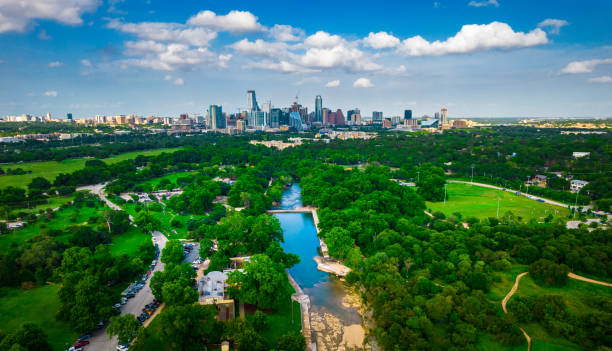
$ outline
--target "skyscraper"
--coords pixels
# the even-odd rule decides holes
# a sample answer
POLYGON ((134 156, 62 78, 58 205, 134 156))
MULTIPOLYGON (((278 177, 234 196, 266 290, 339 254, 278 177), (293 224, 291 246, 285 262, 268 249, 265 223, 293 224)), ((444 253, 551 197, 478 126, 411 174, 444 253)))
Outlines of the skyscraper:
POLYGON ((211 128, 214 129, 225 129, 226 127, 226 121, 224 116, 222 112, 222 107, 217 105, 210 105, 209 112, 209 120, 211 124, 211 128))
POLYGON ((441 110, 441 124, 443 124, 444 125, 448 123, 447 114, 447 110, 444 106, 441 110))
POLYGON ((322 99, 320 95, 317 95, 315 99, 315 112, 314 121, 317 122, 323 122, 323 116, 322 99))
POLYGON ((329 109, 327 108, 323 108, 322 113, 322 121, 325 125, 329 123, 329 109))
POLYGON ((248 91, 247 92, 247 107, 248 111, 259 111, 259 107, 257 103, 255 92, 254 90, 250 90, 248 91))
POLYGON ((373 111, 372 114, 372 120, 373 124, 382 124, 383 116, 383 112, 377 111, 373 111))
POLYGON ((412 110, 408 110, 410 109, 404 111, 404 119, 412 119, 412 110))

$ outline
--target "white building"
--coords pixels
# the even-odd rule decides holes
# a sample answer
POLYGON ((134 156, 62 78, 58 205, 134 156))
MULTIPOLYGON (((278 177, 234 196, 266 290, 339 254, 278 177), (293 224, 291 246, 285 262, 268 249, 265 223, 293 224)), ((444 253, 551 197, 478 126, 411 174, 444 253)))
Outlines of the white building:
POLYGON ((571 180, 570 185, 570 191, 574 193, 579 192, 584 186, 588 184, 588 182, 587 181, 579 180, 571 180))
POLYGON ((573 152, 573 157, 576 158, 588 157, 590 154, 590 152, 573 152))

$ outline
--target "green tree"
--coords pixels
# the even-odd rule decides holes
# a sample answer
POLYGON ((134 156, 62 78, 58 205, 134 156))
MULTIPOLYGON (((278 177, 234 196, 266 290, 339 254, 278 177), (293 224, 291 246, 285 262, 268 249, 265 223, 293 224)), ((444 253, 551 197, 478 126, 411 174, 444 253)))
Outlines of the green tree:
POLYGON ((236 271, 229 273, 227 282, 230 286, 229 291, 231 295, 236 297, 243 302, 255 305, 260 308, 276 308, 283 304, 286 304, 292 292, 284 266, 271 260, 268 256, 261 254, 252 255, 250 261, 245 263, 244 272, 236 271))
POLYGON ((340 259, 344 259, 353 247, 354 241, 350 234, 348 230, 340 227, 333 227, 329 232, 325 234, 325 242, 328 248, 330 255, 336 258, 340 259))
POLYGON ((171 263, 178 264, 182 262, 184 258, 184 250, 183 245, 180 240, 175 239, 171 239, 166 242, 166 246, 162 250, 161 257, 161 261, 166 264, 171 263))
POLYGON ((199 351, 205 348, 208 340, 215 337, 216 323, 217 325, 216 316, 217 312, 214 306, 210 305, 206 306, 195 304, 196 305, 175 306, 171 306, 166 309, 158 316, 160 329, 159 330, 160 338, 171 350, 186 351, 199 351))
POLYGON ((37 351, 51 351, 52 349, 48 342, 46 333, 38 325, 31 323, 25 323, 18 328, 18 329, 7 335, 2 339, 0 339, 0 350, 7 350, 14 351, 18 350, 37 351))
POLYGON ((122 316, 115 316, 111 317, 110 322, 106 329, 106 333, 110 336, 108 337, 117 336, 120 344, 128 343, 132 338, 138 329, 139 325, 133 314, 127 314, 122 316))
POLYGON ((288 333, 281 336, 277 341, 277 345, 278 351, 301 351, 305 350, 306 346, 306 342, 303 334, 296 332, 292 333, 288 333))

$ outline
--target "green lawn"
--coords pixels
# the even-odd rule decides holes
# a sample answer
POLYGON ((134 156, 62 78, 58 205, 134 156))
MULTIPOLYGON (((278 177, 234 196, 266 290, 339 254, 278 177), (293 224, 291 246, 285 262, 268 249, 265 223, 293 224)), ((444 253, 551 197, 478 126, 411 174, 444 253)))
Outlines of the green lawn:
MULTIPOLYGON (((293 313, 293 323, 292 325, 291 310, 289 307, 289 303, 283 304, 283 308, 266 315, 267 327, 259 334, 268 342, 268 346, 272 349, 276 347, 276 340, 283 335, 292 331, 301 333, 301 311, 299 303, 295 301, 292 301, 293 313)), ((246 316, 247 320, 252 321, 252 315, 247 314, 246 316)))
MULTIPOLYGON (((178 215, 169 209, 159 212, 153 211, 149 211, 161 222, 161 227, 157 229, 170 238, 177 239, 182 238, 186 238, 188 233, 187 225, 187 221, 192 218, 203 218, 203 215, 178 215), (175 218, 179 220, 182 225, 178 228, 173 227, 170 223, 175 218)), ((137 217, 136 207, 136 203, 127 203, 120 206, 127 212, 134 217, 137 217)))
POLYGON ((467 184, 459 183, 448 183, 446 187, 447 189, 447 200, 445 205, 444 202, 427 202, 427 207, 434 211, 439 211, 448 216, 456 212, 461 213, 464 217, 474 217, 479 218, 492 217, 496 217, 497 213, 498 199, 499 198, 499 217, 510 210, 516 218, 520 216, 524 220, 535 218, 545 217, 552 213, 554 217, 562 216, 567 217, 569 213, 568 209, 561 207, 538 202, 509 192, 467 184))
MULTIPOLYGON (((55 217, 48 221, 39 218, 36 222, 28 224, 25 227, 0 236, 0 251, 4 252, 10 247, 14 245, 22 245, 25 241, 34 237, 40 234, 43 229, 57 229, 64 230, 71 225, 84 224, 93 216, 102 209, 101 203, 96 201, 96 207, 88 207, 84 205, 81 207, 70 206, 55 212, 55 217)), ((67 242, 69 235, 56 237, 63 242, 67 242)))
MULTIPOLYGON (((89 159, 83 158, 76 159, 67 159, 60 162, 53 161, 31 162, 5 164, 1 166, 3 169, 10 168, 21 168, 26 171, 32 171, 32 173, 21 175, 9 175, 0 177, 0 187, 16 186, 17 187, 26 187, 34 177, 43 176, 52 182, 59 173, 70 173, 80 169, 84 168, 85 162, 89 159)), ((131 152, 115 155, 103 160, 108 163, 115 163, 126 160, 135 158, 139 155, 151 156, 158 155, 164 152, 170 153, 178 150, 181 148, 164 148, 162 149, 149 150, 141 151, 131 152)))
POLYGON ((55 316, 59 308, 59 299, 57 294, 59 287, 52 285, 48 285, 30 290, 22 290, 18 288, 0 288, 0 330, 7 332, 13 331, 25 322, 32 322, 42 327, 47 335, 50 343, 55 351, 61 351, 65 350, 65 344, 73 342, 78 336, 69 326, 67 323, 55 320, 55 316))
POLYGON ((30 208, 20 208, 12 210, 11 213, 26 212, 33 213, 37 213, 41 210, 52 209, 59 207, 73 200, 73 196, 55 196, 47 199, 48 202, 44 204, 39 204, 30 208))
POLYGON ((175 172, 177 173, 172 173, 161 177, 155 178, 153 178, 144 182, 138 183, 143 185, 145 184, 149 184, 154 188, 164 179, 168 179, 171 183, 176 185, 176 182, 178 178, 196 174, 196 172, 175 172))
POLYGON ((111 254, 116 256, 122 254, 126 254, 131 257, 136 257, 138 250, 138 248, 142 243, 151 242, 151 235, 143 233, 140 229, 134 227, 127 232, 113 237, 110 246, 111 254))

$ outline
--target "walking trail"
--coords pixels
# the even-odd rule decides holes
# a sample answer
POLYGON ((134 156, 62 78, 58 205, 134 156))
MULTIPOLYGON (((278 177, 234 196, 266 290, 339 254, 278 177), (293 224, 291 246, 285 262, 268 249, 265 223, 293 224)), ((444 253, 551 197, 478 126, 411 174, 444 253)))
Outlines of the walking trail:
MULTIPOLYGON (((527 272, 523 272, 518 275, 512 288, 511 289, 501 302, 504 313, 507 313, 507 309, 506 307, 507 303, 509 300, 517 290, 519 285, 520 279, 527 274, 529 273, 527 272)), ((531 339, 529 335, 527 334, 523 328, 519 327, 519 328, 524 335, 526 339, 528 344, 527 351, 531 351, 531 339)))
MULTIPOLYGON (((514 285, 508 293, 501 302, 504 313, 507 313, 507 306, 506 308, 507 303, 517 290, 519 285, 520 279, 529 272, 524 272, 517 275, 514 285)), ((581 276, 575 274, 570 272, 568 275, 569 278, 578 280, 583 281, 589 283, 612 287, 612 283, 595 280, 581 276)), ((528 346, 527 350, 530 351, 531 349, 531 339, 524 329, 519 327, 528 342, 528 346)))

